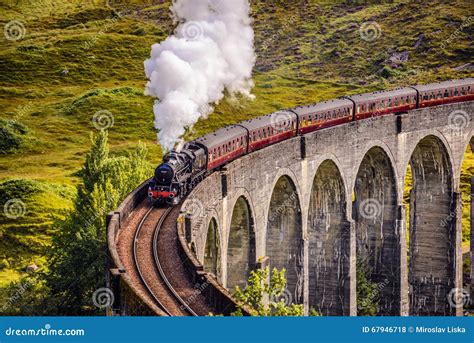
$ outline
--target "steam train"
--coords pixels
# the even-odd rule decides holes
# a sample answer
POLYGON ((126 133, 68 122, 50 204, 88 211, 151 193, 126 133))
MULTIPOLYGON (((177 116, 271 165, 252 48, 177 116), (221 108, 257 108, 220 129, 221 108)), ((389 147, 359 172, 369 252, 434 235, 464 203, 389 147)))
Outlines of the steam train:
POLYGON ((186 144, 181 151, 173 151, 165 155, 163 163, 156 168, 153 179, 149 184, 148 193, 149 199, 154 203, 176 204, 185 196, 206 176, 223 165, 244 155, 290 138, 333 126, 383 115, 396 115, 413 109, 422 108, 444 104, 474 100, 474 78, 469 78, 417 86, 350 96, 277 112, 222 128, 186 144))

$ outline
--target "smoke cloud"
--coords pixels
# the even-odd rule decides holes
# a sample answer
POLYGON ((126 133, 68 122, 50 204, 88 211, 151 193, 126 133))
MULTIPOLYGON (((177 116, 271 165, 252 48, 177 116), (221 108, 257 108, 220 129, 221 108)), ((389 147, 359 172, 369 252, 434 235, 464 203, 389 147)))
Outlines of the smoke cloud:
POLYGON ((144 64, 146 76, 149 80, 146 85, 145 94, 157 98, 153 108, 155 116, 155 127, 159 130, 158 139, 165 150, 170 150, 179 142, 186 129, 191 127, 202 117, 206 116, 213 111, 213 105, 223 99, 225 90, 232 96, 241 94, 247 97, 252 97, 250 92, 253 86, 251 78, 252 70, 255 63, 255 55, 253 47, 254 35, 251 25, 250 8, 248 0, 174 0, 171 9, 177 27, 174 34, 161 43, 152 45, 151 56, 144 64))

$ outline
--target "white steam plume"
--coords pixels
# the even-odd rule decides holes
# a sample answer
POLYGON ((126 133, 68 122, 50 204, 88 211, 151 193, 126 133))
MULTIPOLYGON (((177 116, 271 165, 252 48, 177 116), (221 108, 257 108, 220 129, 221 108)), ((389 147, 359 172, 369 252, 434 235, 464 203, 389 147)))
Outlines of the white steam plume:
POLYGON ((155 127, 159 130, 158 139, 164 149, 169 150, 179 141, 186 128, 192 127, 200 117, 204 117, 213 111, 213 106, 223 98, 225 89, 232 95, 239 93, 248 97, 253 97, 250 93, 253 83, 251 79, 255 58, 253 46, 254 34, 251 26, 250 7, 247 0, 174 0, 171 8, 175 21, 178 25, 174 34, 161 43, 152 45, 151 58, 145 61, 145 73, 149 80, 146 86, 145 94, 159 99, 154 103, 155 127))

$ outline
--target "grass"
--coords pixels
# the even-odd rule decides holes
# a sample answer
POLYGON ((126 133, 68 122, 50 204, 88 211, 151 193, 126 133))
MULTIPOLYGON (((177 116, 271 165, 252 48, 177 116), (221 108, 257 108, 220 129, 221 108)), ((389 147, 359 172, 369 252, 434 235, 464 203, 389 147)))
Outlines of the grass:
POLYGON ((20 179, 12 179, 0 183, 0 202, 6 206, 7 210, 0 212, 0 288, 7 286, 9 282, 17 280, 26 273, 26 268, 31 264, 35 264, 40 268, 46 267, 47 250, 51 242, 51 237, 55 231, 53 223, 58 220, 64 219, 71 207, 75 190, 72 186, 41 181, 20 179))
MULTIPOLYGON (((95 130, 92 120, 97 111, 108 111, 113 115, 114 124, 109 130, 111 152, 116 155, 126 154, 140 140, 148 143, 151 163, 158 163, 162 156, 153 126, 152 99, 143 95, 145 80, 143 62, 149 55, 151 45, 166 38, 173 28, 168 9, 169 1, 147 0, 112 0, 107 1, 92 0, 9 0, 0 4, 2 26, 13 20, 21 22, 26 30, 24 37, 17 41, 1 40, 0 63, 0 109, 3 120, 11 120, 29 129, 16 150, 0 156, 0 180, 20 179, 14 182, 32 182, 38 190, 32 198, 24 199, 28 212, 14 223, 3 218, 0 224, 2 235, 2 259, 8 262, 0 271, 2 285, 19 277, 28 263, 44 264, 44 256, 54 230, 51 217, 60 217, 71 207, 72 187, 78 183, 77 173, 80 169, 89 146, 89 133, 95 130)), ((403 0, 388 4, 355 4, 350 6, 326 1, 280 0, 272 2, 257 0, 252 2, 257 59, 254 74, 256 100, 222 101, 207 120, 202 120, 186 134, 186 139, 192 139, 222 126, 284 108, 345 95, 431 81, 473 76, 469 69, 458 70, 454 68, 470 62, 474 51, 469 39, 473 32, 472 26, 463 28, 462 33, 442 50, 441 46, 460 27, 472 10, 470 1, 431 2, 429 6, 403 0), (371 42, 361 40, 359 26, 366 21, 376 21, 381 29, 380 37, 371 42), (408 52, 408 61, 395 64, 388 62, 395 52, 408 52)), ((467 177, 472 174, 473 162, 471 154, 463 171, 463 201, 468 202, 467 177)))

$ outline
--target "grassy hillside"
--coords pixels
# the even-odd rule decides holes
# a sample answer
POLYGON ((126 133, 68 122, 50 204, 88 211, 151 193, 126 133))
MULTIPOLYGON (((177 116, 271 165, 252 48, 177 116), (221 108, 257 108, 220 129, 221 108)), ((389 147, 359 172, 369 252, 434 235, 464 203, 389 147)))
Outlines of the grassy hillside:
MULTIPOLYGON (((13 21, 20 22, 21 40, 9 40, 1 36, 0 69, 0 106, 2 133, 0 161, 0 180, 17 179, 0 185, 7 195, 13 194, 25 202, 27 210, 21 218, 14 220, 0 216, 0 233, 2 237, 0 275, 3 283, 19 278, 28 263, 42 264, 49 240, 54 231, 51 227, 52 217, 61 217, 71 205, 72 186, 78 182, 76 176, 89 145, 89 133, 95 130, 93 119, 96 112, 113 116, 113 125, 108 129, 113 154, 123 155, 140 140, 148 143, 153 164, 161 160, 162 152, 155 142, 156 134, 153 128, 152 99, 143 95, 145 80, 142 63, 149 55, 151 44, 163 40, 173 29, 168 9, 170 1, 106 0, 8 0, 0 3, 1 23, 3 27, 13 21), (26 189, 32 198, 23 199, 26 189)), ((390 4, 360 5, 304 0, 252 1, 257 59, 254 75, 256 101, 223 101, 209 118, 201 121, 186 136, 190 139, 225 125, 283 108, 349 94, 432 81, 473 76, 472 70, 464 65, 471 62, 473 26, 464 26, 467 17, 473 13, 470 1, 432 1, 429 6, 414 2, 402 1, 390 4), (374 41, 361 40, 359 29, 364 22, 376 22, 378 30, 374 41), (447 42, 456 31, 457 38, 447 42)), ((472 174, 473 159, 469 157, 465 171, 466 177, 472 174)))

